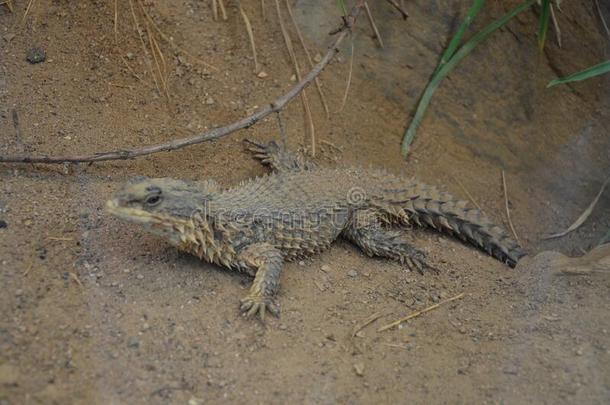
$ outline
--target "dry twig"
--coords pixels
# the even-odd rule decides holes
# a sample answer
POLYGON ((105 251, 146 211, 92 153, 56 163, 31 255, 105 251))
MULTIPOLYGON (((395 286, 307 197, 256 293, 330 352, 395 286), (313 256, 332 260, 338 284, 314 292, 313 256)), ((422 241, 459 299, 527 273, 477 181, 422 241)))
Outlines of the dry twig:
POLYGON ((217 0, 212 0, 212 3, 213 17, 215 21, 218 21, 218 7, 217 0))
POLYGON ((155 84, 155 86, 159 94, 161 94, 161 92, 151 61, 143 38, 143 34, 138 21, 133 5, 133 0, 129 0, 130 9, 136 30, 141 43, 142 50, 155 84))
POLYGON ((595 4, 597 12, 602 23, 609 40, 610 40, 610 30, 606 22, 600 7, 599 2, 598 0, 595 0, 595 4))
POLYGON ((387 0, 390 4, 400 12, 404 20, 405 19, 406 20, 409 16, 408 12, 404 9, 404 5, 402 1, 401 0, 401 4, 399 4, 394 0, 387 0))
POLYGON ((509 206, 508 193, 506 183, 504 170, 501 171, 501 172, 504 194, 505 208, 508 222, 512 233, 515 238, 515 239, 520 245, 520 242, 514 227, 511 219, 509 206))
POLYGON ((3 0, 5 1, 0 1, 0 5, 2 4, 6 4, 8 8, 11 13, 14 12, 13 6, 12 4, 12 0, 3 0))
POLYGON ((241 129, 250 127, 272 113, 282 110, 287 104, 301 93, 305 87, 313 81, 330 62, 339 51, 339 47, 347 35, 349 30, 353 25, 363 7, 363 0, 359 0, 345 19, 344 25, 336 32, 337 36, 324 56, 306 76, 289 90, 265 107, 249 116, 225 126, 210 130, 192 137, 177 139, 160 144, 143 147, 103 152, 86 155, 48 156, 0 156, 0 162, 9 163, 35 163, 62 164, 66 162, 95 162, 113 160, 124 160, 166 151, 171 151, 220 138, 241 129))
MULTIPOLYGON (((296 32, 298 38, 305 53, 311 69, 314 65, 314 64, 309 51, 306 45, 300 30, 292 12, 292 9, 290 5, 290 0, 286 0, 286 4, 287 10, 296 32)), ((319 94, 323 108, 324 108, 327 118, 329 118, 330 114, 328 105, 323 91, 321 85, 320 79, 317 76, 315 79, 315 84, 319 94)))
MULTIPOLYGON (((284 25, 283 18, 281 12, 280 4, 279 0, 275 0, 277 14, 279 21, 280 29, 282 33, 287 50, 293 63, 296 77, 298 81, 302 80, 300 69, 296 55, 292 46, 292 41, 284 25)), ((312 115, 306 92, 304 89, 301 95, 306 124, 309 126, 309 131, 311 143, 311 155, 315 157, 316 150, 315 145, 315 129, 312 115)))
POLYGON ((114 29, 115 43, 119 42, 118 41, 118 0, 115 0, 114 5, 114 29))
POLYGON ((367 326, 375 321, 384 315, 383 313, 379 312, 373 314, 360 323, 358 324, 353 328, 351 336, 354 337, 363 329, 367 326))
POLYGON ((222 18, 225 22, 228 18, 226 12, 225 6, 224 5, 223 0, 218 0, 218 2, 221 12, 222 18))
POLYGON ((383 41, 376 25, 373 17, 367 2, 365 1, 364 6, 365 4, 365 9, 367 16, 367 18, 377 40, 381 48, 385 48, 384 47, 383 41))
POLYGON ((240 12, 246 28, 252 50, 254 63, 255 67, 254 68, 254 73, 257 74, 260 70, 260 66, 258 62, 255 42, 252 27, 249 19, 245 11, 242 6, 241 1, 237 0, 237 4, 240 12))
POLYGON ((606 180, 605 180, 596 196, 586 210, 581 214, 577 220, 564 231, 544 237, 543 239, 551 239, 561 237, 573 231, 582 225, 587 219, 589 217, 600 198, 609 182, 610 182, 610 175, 606 180))
POLYGON ((351 48, 349 68, 347 82, 345 91, 342 100, 341 104, 339 108, 336 112, 337 113, 341 112, 344 108, 346 104, 351 84, 352 77, 353 71, 354 49, 354 40, 352 36, 351 41, 351 48))
POLYGON ((556 38, 559 48, 563 47, 562 46, 561 30, 560 30, 557 18, 556 17, 552 3, 550 5, 550 11, 551 17, 553 24, 555 30, 556 38))
POLYGON ((419 316, 425 313, 435 309, 445 304, 461 298, 464 296, 464 293, 460 293, 460 294, 437 303, 421 310, 414 312, 411 314, 397 320, 378 329, 378 332, 384 331, 393 327, 397 326, 402 323, 408 320, 419 316))
POLYGON ((29 0, 29 1, 23 16, 22 19, 22 24, 24 23, 27 17, 27 16, 31 9, 34 3, 34 0, 29 0))

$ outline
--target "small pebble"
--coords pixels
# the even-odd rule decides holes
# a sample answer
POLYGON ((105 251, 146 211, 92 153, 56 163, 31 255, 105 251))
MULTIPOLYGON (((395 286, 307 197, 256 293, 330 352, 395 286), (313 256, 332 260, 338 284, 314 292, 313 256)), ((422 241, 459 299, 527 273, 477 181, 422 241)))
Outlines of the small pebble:
POLYGON ((127 59, 131 60, 134 59, 135 56, 134 53, 130 52, 129 51, 126 55, 127 59))
POLYGON ((144 278, 145 277, 141 274, 139 274, 135 277, 139 280, 143 280, 144 278))
POLYGON ((330 270, 330 266, 326 265, 322 265, 321 268, 322 271, 325 272, 329 272, 330 270))
POLYGON ((29 63, 34 64, 40 63, 45 61, 46 59, 46 53, 43 48, 37 47, 33 47, 27 52, 26 57, 26 59, 29 63))
POLYGON ((268 75, 265 71, 261 70, 257 75, 257 77, 263 79, 268 77, 268 75))
POLYGON ((313 59, 316 63, 319 63, 322 59, 322 57, 320 53, 316 53, 316 54, 313 59))
POLYGON ((211 105, 215 104, 215 100, 211 97, 208 97, 205 101, 205 102, 207 105, 211 105))
POLYGON ((354 365, 354 369, 357 375, 359 376, 363 376, 364 374, 364 364, 362 363, 355 363, 354 365))
POLYGON ((300 261, 297 263, 301 266, 304 266, 305 264, 305 262, 304 261, 300 261))
POLYGON ((357 271, 352 269, 347 272, 347 275, 350 277, 356 277, 358 276, 358 272, 357 271))
POLYGON ((140 342, 135 338, 130 338, 128 342, 128 347, 131 348, 139 348, 140 344, 140 342))

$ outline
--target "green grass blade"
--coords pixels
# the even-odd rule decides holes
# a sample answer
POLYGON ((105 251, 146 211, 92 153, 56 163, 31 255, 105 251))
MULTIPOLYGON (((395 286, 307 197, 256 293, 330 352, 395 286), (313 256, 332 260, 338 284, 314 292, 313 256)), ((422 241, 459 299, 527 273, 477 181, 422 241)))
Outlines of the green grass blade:
POLYGON ((433 94, 443 79, 457 66, 459 62, 471 52, 476 46, 482 42, 492 33, 503 26, 515 16, 521 12, 529 8, 536 0, 527 0, 499 19, 490 24, 476 34, 459 49, 436 73, 429 82, 420 100, 413 118, 405 134, 402 142, 401 151, 402 155, 406 157, 410 149, 410 145, 424 116, 433 94))
POLYGON ((484 4, 485 0, 475 0, 469 10, 465 18, 456 33, 453 37, 448 46, 445 50, 435 71, 435 73, 439 71, 442 66, 446 64, 449 59, 453 56, 456 50, 460 44, 463 36, 474 20, 476 16, 484 4))
POLYGON ((538 37, 538 46, 540 50, 543 50, 545 43, 547 35, 551 4, 551 0, 542 0, 541 7, 541 12, 539 20, 538 37))
POLYGON ((563 84, 572 82, 584 80, 600 75, 610 72, 610 59, 597 65, 593 66, 581 71, 567 76, 562 78, 555 79, 551 81, 547 84, 547 88, 552 87, 559 84, 563 84))

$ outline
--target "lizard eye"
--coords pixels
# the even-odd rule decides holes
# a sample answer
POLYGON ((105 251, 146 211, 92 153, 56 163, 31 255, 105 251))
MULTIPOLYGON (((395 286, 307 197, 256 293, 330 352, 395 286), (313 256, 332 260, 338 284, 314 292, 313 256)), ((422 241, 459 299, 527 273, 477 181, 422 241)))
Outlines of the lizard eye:
POLYGON ((145 204, 148 206, 154 206, 160 203, 162 198, 161 197, 161 196, 157 194, 153 194, 155 195, 148 196, 145 201, 145 204))

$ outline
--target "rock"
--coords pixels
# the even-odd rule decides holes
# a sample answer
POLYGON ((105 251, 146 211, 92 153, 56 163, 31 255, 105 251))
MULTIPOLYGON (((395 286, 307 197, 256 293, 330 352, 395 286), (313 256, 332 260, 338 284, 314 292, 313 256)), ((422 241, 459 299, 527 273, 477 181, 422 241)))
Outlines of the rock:
POLYGON ((2 220, 0 220, 0 229, 6 228, 8 227, 8 223, 6 221, 2 220))
POLYGON ((321 268, 322 271, 328 273, 330 270, 330 266, 326 265, 322 265, 321 268))
POLYGON ((19 373, 16 367, 8 363, 3 363, 5 364, 0 365, 0 386, 12 386, 17 385, 18 377, 19 377, 19 373))
POLYGON ((133 348, 136 349, 140 347, 140 343, 138 339, 134 337, 132 338, 130 338, 127 345, 129 348, 133 348))
POLYGON ((322 59, 322 57, 320 53, 316 53, 316 54, 313 58, 313 60, 317 63, 319 63, 322 59))
POLYGON ((129 52, 126 54, 126 58, 129 60, 133 60, 135 57, 134 53, 130 52, 129 52))
POLYGON ((261 70, 257 75, 257 77, 263 79, 268 77, 268 75, 265 71, 261 70))
POLYGON ((34 64, 40 63, 45 61, 46 59, 46 53, 44 49, 39 47, 33 47, 27 52, 26 57, 26 59, 29 63, 34 64))
POLYGON ((347 272, 347 275, 350 277, 356 277, 358 276, 358 272, 357 271, 352 269, 347 272))
POLYGON ((205 102, 207 105, 211 105, 215 104, 215 100, 211 97, 208 97, 205 101, 205 102))
POLYGON ((143 280, 144 278, 145 277, 141 274, 139 274, 135 277, 139 280, 143 280))
POLYGON ((359 362, 360 363, 355 363, 353 367, 354 367, 355 374, 361 377, 364 376, 364 369, 365 367, 363 363, 359 362))

